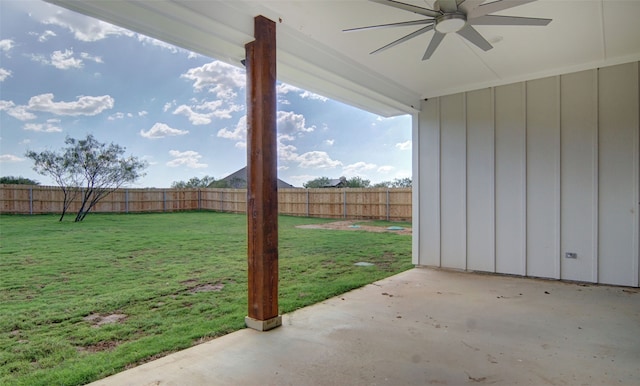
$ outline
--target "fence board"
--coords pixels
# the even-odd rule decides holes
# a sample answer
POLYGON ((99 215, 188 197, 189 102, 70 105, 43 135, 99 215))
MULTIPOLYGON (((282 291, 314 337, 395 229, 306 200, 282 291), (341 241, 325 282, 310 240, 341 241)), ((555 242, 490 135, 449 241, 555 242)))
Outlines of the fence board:
MULTIPOLYGON (((411 204, 411 188, 325 189, 304 189, 293 188, 278 190, 279 213, 287 215, 324 218, 410 220, 412 215, 411 204)), ((207 210, 238 213, 246 213, 246 189, 126 189, 117 190, 108 195, 95 206, 92 212, 109 213, 165 212, 200 210, 207 210)), ((0 203, 1 213, 26 214, 61 213, 65 196, 59 187, 18 185, 0 185, 0 203)), ((79 195, 70 205, 68 213, 76 213, 79 209, 81 202, 79 195)))

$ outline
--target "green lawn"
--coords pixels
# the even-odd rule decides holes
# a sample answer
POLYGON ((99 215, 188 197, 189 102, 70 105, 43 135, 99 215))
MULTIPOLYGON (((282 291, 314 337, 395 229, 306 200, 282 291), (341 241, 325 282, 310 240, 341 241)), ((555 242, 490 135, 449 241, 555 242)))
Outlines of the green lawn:
MULTIPOLYGON (((58 222, 55 215, 27 216, 0 215, 0 385, 75 385, 93 381, 151 359, 242 328, 246 311, 246 216, 211 212, 188 212, 184 213, 111 215, 91 214, 82 223, 58 222), (115 322, 105 323, 111 317, 115 322)), ((327 222, 331 220, 290 217, 280 217, 280 310, 285 313, 411 268, 411 236, 397 234, 298 229, 296 225, 327 222), (353 266, 360 261, 375 263, 370 267, 353 266)))

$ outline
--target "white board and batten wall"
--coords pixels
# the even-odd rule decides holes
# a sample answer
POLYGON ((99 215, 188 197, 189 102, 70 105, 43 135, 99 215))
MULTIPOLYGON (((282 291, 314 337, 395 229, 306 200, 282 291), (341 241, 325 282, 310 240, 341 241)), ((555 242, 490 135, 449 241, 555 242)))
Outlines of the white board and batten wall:
POLYGON ((419 265, 639 287, 640 276, 639 257, 640 220, 640 63, 632 62, 619 65, 428 99, 421 105, 421 112, 414 121, 414 214, 414 263, 419 265))

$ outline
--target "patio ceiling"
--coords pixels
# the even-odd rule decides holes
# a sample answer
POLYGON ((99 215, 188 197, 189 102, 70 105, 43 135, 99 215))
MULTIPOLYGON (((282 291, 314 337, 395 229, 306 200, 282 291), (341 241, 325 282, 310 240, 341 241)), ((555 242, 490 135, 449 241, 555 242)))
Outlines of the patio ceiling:
MULTIPOLYGON (((244 44, 253 40, 253 17, 260 14, 278 22, 278 79, 306 89, 385 116, 416 112, 420 99, 636 60, 640 57, 640 0, 540 0, 503 11, 496 14, 554 19, 547 27, 501 26, 476 26, 477 30, 495 47, 486 53, 455 34, 446 37, 431 59, 427 61, 420 60, 431 38, 431 32, 373 56, 370 52, 420 27, 403 27, 344 33, 343 29, 362 26, 420 19, 419 15, 364 0, 221 0, 152 0, 115 1, 111 0, 46 0, 53 3, 238 66, 244 57, 244 44)), ((433 0, 402 0, 408 3, 433 8, 433 0)))

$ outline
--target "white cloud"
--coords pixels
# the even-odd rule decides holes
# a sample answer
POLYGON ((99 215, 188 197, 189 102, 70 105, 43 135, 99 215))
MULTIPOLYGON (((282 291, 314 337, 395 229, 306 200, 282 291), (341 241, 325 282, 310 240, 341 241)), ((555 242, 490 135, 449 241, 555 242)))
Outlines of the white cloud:
POLYGON ((73 57, 73 50, 65 50, 64 52, 60 51, 54 51, 51 55, 51 65, 59 69, 63 69, 64 70, 72 68, 83 68, 83 62, 81 59, 77 59, 73 57))
POLYGON ((139 117, 142 117, 148 115, 148 112, 143 110, 144 111, 139 111, 138 114, 139 117))
POLYGON ((400 150, 410 150, 412 146, 412 142, 411 140, 407 140, 409 141, 398 143, 397 142, 394 146, 400 150))
POLYGON ((302 91, 302 90, 294 86, 284 83, 280 83, 276 86, 276 90, 278 94, 282 94, 286 95, 290 92, 298 92, 302 91))
POLYGON ((110 95, 96 96, 79 96, 76 102, 53 102, 54 95, 50 93, 35 96, 30 98, 28 105, 29 110, 43 111, 58 115, 79 116, 79 115, 92 116, 96 115, 107 109, 113 108, 114 104, 114 100, 110 95))
POLYGON ((198 162, 202 156, 198 152, 194 151, 188 151, 182 152, 175 150, 170 150, 169 155, 175 159, 172 160, 166 163, 167 166, 172 167, 185 166, 189 168, 205 168, 209 165, 198 162))
POLYGON ((24 125, 23 129, 28 131, 41 132, 49 133, 62 132, 61 128, 54 124, 60 122, 56 120, 51 120, 44 124, 28 123, 24 125))
POLYGON ((42 22, 49 25, 56 25, 66 29, 73 33, 76 39, 85 42, 91 42, 101 40, 111 36, 133 36, 134 33, 125 29, 79 14, 70 11, 59 9, 55 14, 44 19, 42 22))
MULTIPOLYGON (((317 100, 325 102, 329 99, 319 95, 296 87, 285 83, 278 84, 276 89, 278 94, 285 95, 289 93, 289 92, 296 93, 303 99, 317 100)), ((290 104, 285 100, 281 100, 281 103, 286 104, 290 104)))
POLYGON ((301 98, 305 99, 316 100, 320 101, 325 102, 329 99, 325 97, 308 91, 303 91, 300 95, 301 98))
POLYGON ((277 150, 279 159, 286 162, 289 161, 295 161, 293 162, 299 161, 299 155, 295 146, 289 144, 285 144, 284 141, 290 141, 294 140, 294 137, 289 135, 283 134, 285 135, 278 135, 277 140, 277 150))
POLYGON ((368 171, 375 169, 377 165, 360 161, 353 164, 348 165, 344 166, 343 170, 344 174, 349 175, 357 175, 364 174, 368 171))
POLYGON ((80 53, 80 58, 75 57, 72 49, 67 49, 64 51, 55 51, 51 54, 49 59, 42 55, 38 54, 31 54, 30 56, 31 60, 37 62, 55 67, 62 70, 75 69, 73 68, 79 69, 84 67, 83 59, 93 61, 97 63, 103 63, 102 58, 101 57, 93 56, 84 52, 80 53))
POLYGON ((125 115, 125 114, 121 112, 118 112, 111 115, 106 119, 110 120, 123 119, 125 115))
POLYGON ((39 35, 38 37, 38 41, 41 42, 46 42, 50 37, 54 37, 57 36, 54 32, 50 30, 46 30, 46 31, 39 35))
POLYGON ((174 101, 168 102, 163 106, 163 111, 166 112, 172 108, 176 103, 175 99, 174 101))
POLYGON ((12 72, 9 70, 3 69, 5 68, 0 68, 0 82, 4 81, 6 79, 12 75, 12 72))
POLYGON ((183 105, 178 106, 173 112, 173 114, 185 115, 193 125, 202 125, 211 123, 212 118, 227 119, 233 118, 232 117, 231 113, 243 110, 243 106, 230 103, 224 108, 220 108, 225 102, 221 100, 216 100, 214 101, 204 101, 199 104, 195 104, 191 106, 183 105))
POLYGON ((88 53, 84 52, 83 51, 80 55, 81 58, 85 60, 88 60, 93 61, 97 63, 103 63, 102 57, 98 56, 94 56, 88 53))
POLYGON ((278 132, 284 134, 292 134, 304 132, 313 132, 316 126, 306 127, 306 122, 305 117, 301 114, 297 114, 293 112, 277 111, 277 122, 278 132))
POLYGON ((26 106, 17 106, 11 101, 0 100, 0 111, 6 111, 8 115, 13 117, 16 119, 23 121, 35 119, 37 118, 36 115, 28 111, 26 106))
POLYGON ((32 54, 28 56, 32 61, 48 65, 50 64, 50 61, 42 55, 40 54, 32 54))
POLYGON ((246 116, 241 117, 236 125, 236 128, 232 131, 225 128, 218 130, 217 137, 233 140, 244 142, 246 142, 247 129, 246 124, 246 116))
POLYGON ((138 41, 142 43, 144 45, 149 44, 169 51, 173 53, 177 53, 181 50, 177 47, 168 43, 140 34, 137 34, 138 41))
POLYGON ((204 101, 201 103, 193 106, 194 109, 201 111, 210 111, 209 115, 216 118, 225 119, 231 119, 231 113, 235 112, 242 111, 244 107, 230 102, 223 108, 225 101, 217 100, 212 101, 204 101))
POLYGON ((299 162, 299 166, 303 168, 332 168, 337 167, 342 165, 341 161, 332 160, 326 152, 316 151, 312 151, 303 154, 297 157, 297 161, 299 162))
POLYGON ((219 61, 213 61, 202 66, 190 69, 185 73, 180 76, 193 81, 193 86, 196 91, 201 91, 205 88, 210 92, 215 94, 218 99, 227 100, 231 100, 237 96, 236 90, 245 87, 245 83, 246 79, 244 70, 238 68, 219 61))
POLYGON ((335 142, 335 140, 333 139, 327 139, 329 140, 325 140, 324 143, 329 146, 333 146, 335 142))
POLYGON ((11 39, 4 39, 0 40, 0 51, 7 53, 14 47, 15 47, 15 42, 11 39))
POLYGON ((163 123, 155 123, 152 128, 147 131, 141 130, 140 133, 141 136, 146 138, 153 139, 162 138, 170 136, 175 136, 184 135, 190 132, 187 130, 181 130, 172 128, 167 125, 163 123))
POLYGON ((173 114, 185 115, 193 125, 203 125, 211 123, 211 118, 209 114, 204 114, 198 113, 193 111, 192 108, 186 105, 179 105, 173 112, 173 114))
POLYGON ((0 162, 18 162, 23 161, 23 158, 10 154, 3 154, 1 155, 0 156, 0 162))
POLYGON ((378 167, 377 172, 384 174, 387 174, 395 170, 395 167, 389 165, 386 165, 378 167))

